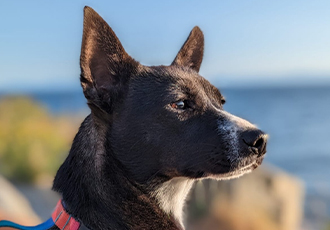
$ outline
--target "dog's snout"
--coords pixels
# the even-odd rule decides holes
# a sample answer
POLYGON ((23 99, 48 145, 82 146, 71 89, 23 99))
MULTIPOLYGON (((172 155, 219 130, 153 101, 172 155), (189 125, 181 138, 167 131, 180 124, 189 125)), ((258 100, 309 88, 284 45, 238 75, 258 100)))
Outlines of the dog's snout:
POLYGON ((257 130, 248 130, 243 132, 241 136, 241 137, 243 141, 247 146, 257 150, 258 157, 264 154, 265 154, 266 150, 267 135, 263 132, 261 130, 255 129, 257 130))

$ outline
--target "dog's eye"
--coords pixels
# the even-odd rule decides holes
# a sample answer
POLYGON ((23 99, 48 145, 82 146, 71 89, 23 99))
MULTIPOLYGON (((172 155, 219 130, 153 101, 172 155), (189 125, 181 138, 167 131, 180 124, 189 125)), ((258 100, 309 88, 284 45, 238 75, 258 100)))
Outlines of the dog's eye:
POLYGON ((176 109, 180 109, 182 110, 187 108, 187 102, 185 101, 180 100, 182 101, 178 101, 170 104, 172 108, 176 109))
POLYGON ((223 97, 221 100, 221 104, 223 105, 227 102, 226 101, 223 97))

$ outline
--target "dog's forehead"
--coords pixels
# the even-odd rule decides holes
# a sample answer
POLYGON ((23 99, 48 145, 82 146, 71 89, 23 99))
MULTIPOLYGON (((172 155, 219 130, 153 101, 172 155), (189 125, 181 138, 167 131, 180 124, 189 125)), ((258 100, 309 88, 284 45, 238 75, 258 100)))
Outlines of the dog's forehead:
POLYGON ((156 79, 158 83, 161 82, 167 86, 167 89, 173 90, 173 92, 179 93, 184 93, 192 95, 197 95, 210 97, 220 102, 223 97, 218 89, 207 80, 195 71, 187 67, 171 65, 172 66, 156 66, 148 67, 145 70, 151 77, 156 79))

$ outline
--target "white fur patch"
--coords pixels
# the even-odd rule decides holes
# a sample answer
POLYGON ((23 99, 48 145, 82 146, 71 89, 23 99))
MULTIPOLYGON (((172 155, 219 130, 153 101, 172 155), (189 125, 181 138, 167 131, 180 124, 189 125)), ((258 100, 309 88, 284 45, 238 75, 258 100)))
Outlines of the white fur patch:
POLYGON ((222 110, 218 110, 220 117, 218 121, 218 132, 220 133, 224 133, 226 134, 226 138, 230 144, 231 152, 228 156, 229 161, 232 162, 239 160, 240 157, 239 152, 239 141, 238 136, 239 132, 246 131, 244 130, 256 128, 257 127, 246 120, 231 114, 227 112, 222 110))
POLYGON ((182 220, 183 218, 183 209, 185 202, 185 200, 192 186, 193 186, 194 180, 189 178, 181 177, 176 177, 164 183, 157 189, 153 192, 153 196, 155 196, 158 201, 160 206, 165 212, 165 213, 173 215, 176 220, 183 226, 182 220))

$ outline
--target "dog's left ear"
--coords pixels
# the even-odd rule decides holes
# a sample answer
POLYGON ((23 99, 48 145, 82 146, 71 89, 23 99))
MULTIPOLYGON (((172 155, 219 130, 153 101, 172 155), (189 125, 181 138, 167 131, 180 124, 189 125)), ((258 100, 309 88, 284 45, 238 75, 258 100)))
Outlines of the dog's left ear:
POLYGON ((81 77, 80 79, 84 94, 93 113, 97 113, 101 110, 110 114, 116 105, 120 104, 120 101, 125 93, 130 78, 137 70, 139 63, 129 56, 124 49, 116 35, 107 23, 91 8, 86 6, 84 9, 84 26, 80 60, 81 72, 81 77))
POLYGON ((186 41, 178 53, 175 59, 172 63, 172 65, 176 65, 189 67, 194 70, 198 72, 200 68, 202 62, 204 49, 204 37, 203 33, 200 29, 199 27, 195 26, 190 33, 186 41))

